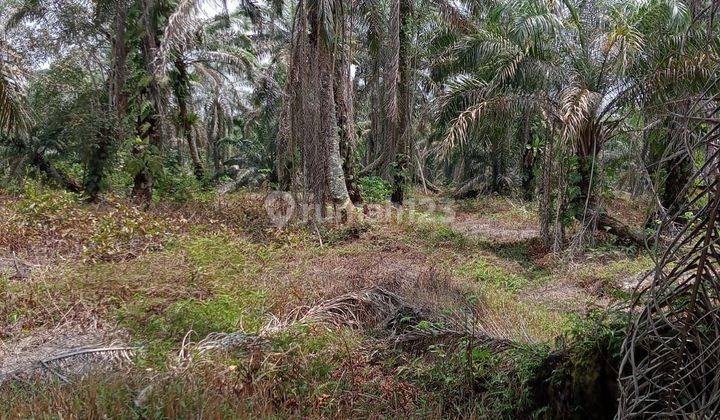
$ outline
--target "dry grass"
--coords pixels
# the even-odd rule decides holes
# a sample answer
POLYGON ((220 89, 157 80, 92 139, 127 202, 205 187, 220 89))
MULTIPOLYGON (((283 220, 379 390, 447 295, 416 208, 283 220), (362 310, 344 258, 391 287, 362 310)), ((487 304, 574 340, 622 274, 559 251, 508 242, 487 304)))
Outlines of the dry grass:
MULTIPOLYGON (((262 195, 246 193, 204 203, 158 204, 145 212, 118 198, 96 205, 81 204, 74 198, 43 191, 19 198, 3 195, 0 253, 0 346, 17 360, 38 360, 77 346, 119 343, 141 348, 123 375, 93 373, 103 365, 94 359, 70 379, 74 385, 25 384, 0 398, 0 406, 20 417, 49 417, 48 413, 60 413, 64 417, 192 417, 201 412, 218 418, 242 415, 338 417, 482 415, 481 406, 472 405, 474 389, 465 358, 476 348, 502 350, 511 342, 544 349, 566 328, 569 314, 583 314, 606 299, 588 291, 582 269, 541 255, 534 245, 532 208, 496 199, 464 206, 458 223, 448 225, 431 215, 410 221, 371 222, 348 226, 324 226, 317 231, 296 225, 280 232, 269 224, 262 212, 262 195), (55 345, 43 337, 79 326, 87 333, 55 345), (199 356, 198 349, 224 348, 199 356)), ((636 271, 637 266, 616 255, 602 280, 609 284, 636 271)), ((600 253, 597 260, 587 259, 584 264, 606 264, 607 253, 600 253)))

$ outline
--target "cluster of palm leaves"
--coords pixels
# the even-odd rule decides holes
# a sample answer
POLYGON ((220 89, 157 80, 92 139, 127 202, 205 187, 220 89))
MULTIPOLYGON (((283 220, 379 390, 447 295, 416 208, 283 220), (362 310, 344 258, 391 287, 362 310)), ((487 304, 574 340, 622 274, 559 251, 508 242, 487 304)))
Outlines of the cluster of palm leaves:
MULTIPOLYGON (((247 0, 230 8, 226 2, 153 0, 84 2, 79 0, 57 0, 46 2, 23 0, 8 4, 2 29, 10 41, 18 42, 24 50, 16 54, 5 44, 0 44, 0 95, 2 107, 0 113, 3 130, 14 138, 5 142, 5 152, 16 155, 26 153, 30 149, 10 146, 32 141, 31 132, 46 131, 47 117, 55 112, 101 116, 108 121, 105 128, 85 125, 84 136, 79 125, 73 134, 64 129, 64 148, 53 144, 39 145, 46 155, 50 150, 65 160, 71 151, 87 169, 86 176, 102 178, 107 166, 104 162, 123 151, 126 140, 132 142, 136 115, 156 114, 164 139, 161 149, 171 146, 180 157, 189 152, 197 176, 203 178, 205 164, 213 165, 215 175, 223 172, 226 158, 243 151, 238 145, 245 141, 260 143, 270 151, 274 142, 273 134, 235 129, 239 119, 254 120, 250 115, 274 115, 275 102, 281 88, 274 77, 282 77, 282 62, 277 60, 258 62, 258 56, 275 54, 285 37, 282 28, 283 4, 261 5, 247 0), (81 85, 92 85, 97 93, 90 100, 93 110, 58 109, 50 113, 41 112, 40 119, 31 126, 23 93, 29 89, 35 93, 54 88, 43 72, 56 72, 69 63, 82 72, 81 85), (141 57, 143 32, 151 30, 150 26, 157 27, 157 49, 144 71, 141 57), (26 78, 19 68, 20 56, 29 68, 48 68, 26 78), (160 82, 148 91, 157 103, 150 108, 142 92, 155 85, 153 80, 160 82), (101 165, 94 172, 91 165, 101 165), (143 17, 146 10, 151 12, 147 18, 143 17), (148 18, 156 22, 146 25, 148 18)), ((146 166, 157 159, 144 157, 142 162, 129 162, 127 168, 146 166)), ((272 158, 258 162, 269 168, 272 158)), ((52 140, 58 136, 35 136, 52 140)))
POLYGON ((29 111, 25 102, 25 97, 24 93, 25 89, 25 74, 20 63, 20 59, 9 45, 5 44, 0 38, 0 134, 9 135, 21 131, 26 128, 29 121, 29 111))
MULTIPOLYGON (((673 102, 679 94, 700 93, 707 80, 717 69, 717 42, 695 23, 696 10, 679 1, 670 0, 577 2, 573 1, 512 1, 461 2, 452 13, 453 19, 438 27, 431 45, 434 56, 429 67, 441 89, 435 101, 438 127, 434 150, 454 166, 462 165, 472 171, 463 177, 473 177, 479 168, 465 164, 468 157, 491 164, 494 172, 505 164, 501 156, 523 156, 518 150, 541 149, 556 156, 545 165, 545 170, 565 175, 546 178, 544 189, 562 192, 548 199, 581 219, 606 217, 595 192, 601 183, 600 162, 618 149, 603 153, 610 142, 621 147, 647 141, 649 132, 664 130, 657 138, 666 139, 673 102), (533 144, 533 137, 521 134, 528 118, 545 139, 544 144, 533 144), (569 180, 569 173, 579 174, 580 180, 569 180)), ((616 223, 608 223, 607 229, 616 229, 616 223)), ((642 182, 652 184, 647 173, 642 182)))

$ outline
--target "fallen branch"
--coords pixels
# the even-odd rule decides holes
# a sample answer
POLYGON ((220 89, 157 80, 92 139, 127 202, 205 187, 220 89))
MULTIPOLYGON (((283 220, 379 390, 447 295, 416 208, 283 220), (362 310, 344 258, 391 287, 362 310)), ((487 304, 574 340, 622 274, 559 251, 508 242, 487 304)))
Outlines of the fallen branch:
POLYGON ((598 212, 597 224, 599 228, 624 240, 640 247, 651 246, 654 244, 654 237, 651 235, 646 235, 642 230, 634 228, 611 216, 602 210, 598 212))
POLYGON ((370 174, 376 170, 383 162, 383 156, 381 155, 374 161, 370 163, 359 171, 359 176, 366 176, 370 174))
MULTIPOLYGON (((107 354, 111 354, 115 356, 119 356, 122 361, 129 361, 133 351, 139 350, 139 347, 116 346, 116 347, 80 348, 75 349, 50 357, 32 362, 0 375, 0 383, 2 383, 8 378, 19 378, 18 374, 40 368, 46 370, 59 378, 62 382, 71 383, 68 377, 64 375, 57 369, 52 367, 52 363, 57 363, 71 358, 88 355, 107 354)), ((115 361, 119 360, 116 357, 115 361)))

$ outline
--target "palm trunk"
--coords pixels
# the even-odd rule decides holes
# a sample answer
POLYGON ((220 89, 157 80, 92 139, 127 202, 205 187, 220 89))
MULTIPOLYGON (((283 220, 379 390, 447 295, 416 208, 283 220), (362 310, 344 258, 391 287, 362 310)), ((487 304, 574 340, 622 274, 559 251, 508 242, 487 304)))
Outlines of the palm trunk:
POLYGON ((580 133, 575 146, 575 152, 577 160, 579 179, 577 185, 579 193, 572 199, 571 206, 580 221, 583 221, 587 211, 595 207, 596 199, 594 192, 597 181, 597 175, 595 168, 600 150, 600 138, 599 131, 594 124, 589 123, 580 133))
MULTIPOLYGON (((108 113, 114 112, 120 127, 127 112, 128 102, 127 94, 124 90, 125 86, 128 49, 126 41, 127 21, 127 5, 125 0, 116 0, 114 24, 114 31, 112 35, 111 62, 111 73, 108 79, 109 91, 107 107, 108 113)), ((84 181, 84 189, 90 201, 97 201, 101 189, 107 162, 111 153, 112 142, 114 135, 110 127, 105 126, 101 130, 90 153, 87 166, 87 171, 84 181)))
MULTIPOLYGON (((137 137, 143 140, 142 144, 135 144, 132 149, 131 154, 136 159, 144 160, 151 152, 149 149, 152 143, 151 139, 156 136, 155 130, 157 126, 157 122, 153 114, 147 115, 139 115, 136 120, 135 128, 137 137)), ((152 200, 152 193, 154 180, 149 168, 143 167, 134 175, 132 194, 136 201, 149 205, 152 200)), ((143 88, 143 93, 147 90, 143 88)))
MULTIPOLYGON (((350 69, 351 55, 349 51, 342 51, 343 47, 350 48, 346 46, 340 46, 339 56, 334 71, 334 92, 337 122, 340 134, 339 145, 340 154, 343 160, 343 169, 346 186, 349 196, 353 203, 361 203, 362 199, 356 179, 355 152, 356 139, 354 122, 352 85, 350 77, 350 69)), ((352 35, 347 26, 350 18, 345 16, 344 9, 341 17, 342 21, 343 39, 352 35)), ((336 6, 342 11, 342 1, 336 6)))
POLYGON ((335 104, 334 85, 334 60, 331 52, 325 42, 321 41, 318 46, 320 73, 320 105, 320 134, 327 151, 327 185, 330 198, 333 204, 344 207, 351 202, 345 180, 345 172, 343 166, 343 160, 340 150, 340 137, 338 131, 338 124, 335 104))
POLYGON ((572 201, 571 206, 577 219, 581 222, 587 222, 589 218, 597 215, 596 223, 598 227, 616 236, 624 241, 642 247, 650 239, 642 232, 627 225, 607 214, 605 210, 599 205, 595 191, 598 183, 598 173, 596 168, 602 143, 600 135, 600 129, 593 124, 589 124, 580 135, 575 152, 578 159, 578 166, 579 180, 578 185, 579 193, 572 201))
POLYGON ((192 134, 192 122, 190 118, 187 101, 190 95, 189 86, 189 81, 186 64, 182 60, 178 59, 175 63, 177 74, 177 79, 175 85, 175 95, 178 102, 178 108, 180 124, 180 135, 186 139, 188 146, 190 156, 193 166, 195 177, 202 182, 205 173, 202 161, 198 149, 195 137, 192 134))
MULTIPOLYGON (((351 202, 345 180, 345 174, 343 166, 343 160, 340 150, 340 139, 334 88, 336 62, 333 45, 325 37, 318 21, 316 11, 310 10, 308 14, 310 27, 309 48, 309 53, 313 60, 314 74, 308 75, 318 83, 310 89, 316 89, 317 97, 317 105, 312 109, 306 126, 316 129, 314 135, 306 135, 303 148, 306 172, 317 203, 321 205, 328 200, 338 207, 344 209, 351 202)), ((324 213, 324 205, 320 211, 324 213)), ((307 118, 309 116, 295 116, 307 118)))
POLYGON ((382 163, 383 141, 385 132, 383 130, 386 119, 384 116, 385 108, 383 105, 383 96, 382 87, 380 79, 381 65, 381 46, 382 40, 377 26, 380 19, 376 6, 371 11, 372 15, 368 23, 368 47, 371 53, 371 61, 369 72, 368 88, 370 92, 370 107, 369 111, 370 125, 370 132, 368 138, 368 146, 365 161, 365 165, 368 169, 368 174, 375 171, 382 163))
POLYGON ((391 201, 396 204, 402 204, 404 200, 404 192, 407 182, 407 170, 409 158, 409 145, 411 130, 411 79, 410 58, 411 38, 410 27, 412 11, 412 0, 397 0, 397 4, 399 16, 398 35, 398 69, 397 104, 398 110, 396 130, 394 135, 396 144, 395 151, 395 165, 393 179, 393 189, 391 201))
POLYGON ((71 192, 78 193, 82 192, 82 188, 80 184, 66 173, 59 170, 49 161, 47 159, 42 152, 36 152, 33 158, 33 165, 39 169, 60 186, 71 192))
MULTIPOLYGON (((157 38, 158 34, 157 23, 153 16, 154 0, 143 0, 142 18, 144 29, 141 45, 142 62, 145 71, 150 77, 150 83, 142 91, 139 98, 146 98, 152 103, 152 109, 144 115, 139 115, 136 121, 136 133, 143 142, 134 146, 131 155, 141 159, 160 151, 164 136, 162 122, 162 105, 161 88, 155 76, 155 54, 158 44, 157 38)), ((132 194, 135 199, 148 205, 151 203, 154 178, 150 169, 145 165, 141 170, 137 172, 134 178, 132 194)))
POLYGON ((521 131, 522 143, 524 146, 522 161, 522 167, 523 171, 522 180, 522 188, 525 201, 531 201, 534 196, 534 164, 535 160, 534 151, 532 145, 532 138, 530 128, 530 116, 529 112, 525 112, 522 123, 521 131))
POLYGON ((673 216, 682 205, 684 200, 683 192, 691 176, 692 168, 689 157, 683 153, 681 155, 674 157, 667 162, 667 177, 665 181, 664 189, 661 195, 661 204, 666 209, 667 215, 673 216))
POLYGON ((554 130, 550 130, 544 150, 543 155, 541 194, 539 205, 540 233, 543 245, 546 249, 550 249, 553 245, 553 236, 551 232, 552 222, 552 210, 553 172, 552 168, 553 164, 554 142, 554 130))

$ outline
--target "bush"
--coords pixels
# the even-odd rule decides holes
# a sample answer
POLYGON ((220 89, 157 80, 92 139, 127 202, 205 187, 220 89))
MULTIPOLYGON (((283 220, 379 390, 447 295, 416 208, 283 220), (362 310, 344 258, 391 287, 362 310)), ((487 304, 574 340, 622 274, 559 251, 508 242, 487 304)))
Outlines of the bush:
POLYGON ((76 194, 60 190, 55 190, 45 187, 40 182, 29 180, 24 183, 22 193, 22 198, 19 202, 16 210, 25 217, 26 221, 33 221, 37 222, 50 220, 53 218, 66 212, 79 201, 76 194))
POLYGON ((201 195, 203 188, 203 184, 191 174, 183 171, 175 171, 169 170, 163 172, 162 176, 159 176, 156 181, 156 193, 158 198, 169 199, 173 201, 182 203, 190 201, 201 195))
POLYGON ((388 200, 392 192, 392 189, 390 183, 377 176, 371 176, 367 177, 360 178, 360 187, 363 200, 368 203, 379 203, 388 200))

